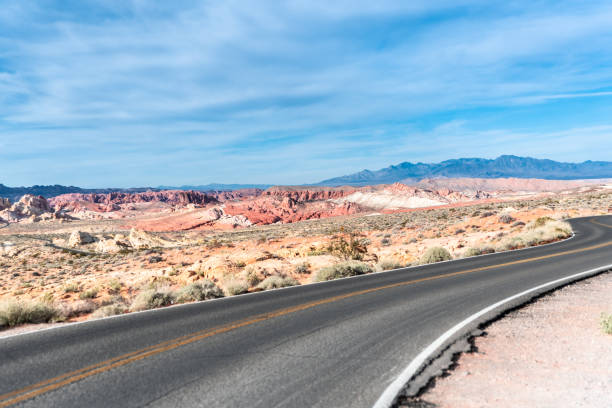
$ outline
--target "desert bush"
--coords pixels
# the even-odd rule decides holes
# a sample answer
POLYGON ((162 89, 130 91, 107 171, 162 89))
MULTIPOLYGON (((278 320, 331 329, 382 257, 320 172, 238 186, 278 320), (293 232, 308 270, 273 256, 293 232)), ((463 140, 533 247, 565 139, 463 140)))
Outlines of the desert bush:
POLYGON ((346 260, 359 260, 363 259, 363 255, 368 252, 367 245, 369 244, 369 240, 365 239, 354 233, 347 234, 339 234, 332 237, 327 247, 327 251, 332 254, 340 257, 346 260))
POLYGON ((120 292, 121 290, 122 285, 121 282, 115 279, 113 280, 111 280, 108 284, 108 292, 112 294, 116 294, 120 292))
POLYGON ((54 321, 61 318, 59 310, 49 303, 32 301, 22 301, 11 300, 0 303, 0 327, 11 327, 22 324, 31 323, 44 323, 54 321))
POLYGON ((151 309, 159 307, 171 305, 176 301, 175 296, 169 289, 161 289, 154 288, 150 289, 146 289, 140 292, 133 300, 130 306, 130 311, 139 311, 151 309))
POLYGON ((126 305, 122 303, 113 303, 102 307, 94 311, 92 317, 96 318, 107 317, 125 313, 128 309, 126 305))
POLYGON ((612 314, 601 313, 601 317, 600 324, 603 332, 607 334, 612 335, 612 314))
POLYGON ((384 237, 381 241, 381 245, 384 246, 390 246, 392 243, 391 239, 388 237, 384 237))
POLYGON ((96 288, 92 288, 80 293, 79 298, 83 300, 88 299, 92 299, 96 297, 98 293, 98 289, 96 288))
POLYGON ((348 261, 319 269, 312 279, 316 282, 327 281, 335 279, 359 275, 372 272, 372 268, 368 264, 354 260, 352 261, 348 261))
POLYGON ((291 277, 283 277, 279 275, 272 275, 263 280, 257 287, 261 289, 266 290, 285 287, 299 285, 298 281, 291 277))
POLYGON ((97 308, 96 304, 89 300, 82 300, 69 303, 60 303, 57 308, 59 313, 61 317, 65 318, 69 318, 86 314, 93 312, 97 308))
POLYGON ((500 248, 502 250, 509 250, 538 245, 548 243, 571 236, 573 232, 569 223, 562 221, 556 221, 547 217, 543 217, 539 220, 546 218, 546 221, 537 221, 529 225, 527 231, 519 235, 507 239, 501 243, 500 248))
POLYGON ((247 284, 251 287, 255 286, 261 282, 261 280, 258 275, 256 269, 252 266, 248 266, 243 272, 243 276, 247 284))
POLYGON ((403 266, 393 258, 383 258, 375 265, 374 270, 378 272, 395 269, 401 268, 403 266))
POLYGON ((421 259, 421 264, 428 264, 433 263, 450 260, 452 259, 452 257, 448 250, 442 247, 432 247, 427 250, 424 254, 421 259))
POLYGON ((201 280, 185 286, 177 291, 177 302, 199 301, 223 297, 224 295, 222 290, 210 280, 201 280))
POLYGON ((482 255, 491 253, 495 253, 495 249, 491 247, 470 247, 465 251, 463 255, 464 257, 468 257, 482 255))
POLYGON ((513 222, 517 220, 511 216, 507 214, 504 214, 499 217, 499 222, 506 224, 512 223, 513 222))
POLYGON ((79 285, 75 283, 70 283, 72 284, 67 284, 64 288, 64 292, 67 293, 75 293, 80 291, 81 289, 79 285))
POLYGON ((294 271, 298 274, 306 274, 310 272, 311 267, 310 263, 306 262, 299 263, 301 264, 296 265, 294 271))
POLYGON ((231 296, 243 294, 248 292, 248 285, 245 281, 237 280, 232 280, 224 284, 224 287, 226 295, 231 296))
POLYGON ((530 227, 535 228, 543 226, 549 222, 551 221, 555 221, 550 217, 546 216, 542 217, 540 217, 535 220, 530 226, 530 227))

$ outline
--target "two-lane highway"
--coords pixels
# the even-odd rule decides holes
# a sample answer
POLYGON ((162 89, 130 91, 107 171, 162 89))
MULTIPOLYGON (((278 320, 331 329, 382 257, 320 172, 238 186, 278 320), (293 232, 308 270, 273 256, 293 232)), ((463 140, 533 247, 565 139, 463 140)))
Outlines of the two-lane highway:
POLYGON ((498 301, 536 286, 583 271, 612 264, 612 216, 571 220, 576 236, 557 244, 327 282, 185 305, 78 324, 0 339, 0 407, 16 404, 41 407, 178 406, 210 407, 215 406, 242 407, 308 406, 331 407, 371 407, 387 387, 420 352, 456 323, 498 301))

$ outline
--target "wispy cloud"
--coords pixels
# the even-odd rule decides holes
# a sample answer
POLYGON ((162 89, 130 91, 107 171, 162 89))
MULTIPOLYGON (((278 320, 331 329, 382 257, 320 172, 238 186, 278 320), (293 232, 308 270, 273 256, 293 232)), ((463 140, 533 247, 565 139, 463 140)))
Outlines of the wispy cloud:
POLYGON ((0 10, 0 181, 7 184, 66 183, 89 185, 181 184, 216 181, 302 183, 366 167, 385 166, 395 161, 512 153, 533 154, 549 148, 551 158, 578 159, 611 157, 612 143, 592 130, 578 137, 578 130, 609 125, 608 99, 612 94, 612 9, 607 2, 534 2, 518 7, 514 2, 494 6, 485 1, 341 2, 294 1, 286 2, 158 2, 120 1, 6 2, 0 10), (598 150, 544 145, 554 133, 569 143, 597 139, 598 150), (568 114, 578 98, 588 105, 589 114, 568 114))

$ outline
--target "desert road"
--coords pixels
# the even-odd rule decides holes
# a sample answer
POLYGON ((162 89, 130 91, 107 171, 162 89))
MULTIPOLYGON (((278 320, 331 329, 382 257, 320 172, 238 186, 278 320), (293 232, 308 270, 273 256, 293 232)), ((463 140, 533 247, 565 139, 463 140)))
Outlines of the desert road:
POLYGON ((576 236, 563 242, 525 250, 494 254, 322 283, 201 302, 76 324, 0 339, 0 406, 73 407, 139 407, 143 406, 198 407, 372 407, 415 358, 451 327, 496 302, 540 285, 579 273, 612 264, 612 216, 571 219, 576 236))

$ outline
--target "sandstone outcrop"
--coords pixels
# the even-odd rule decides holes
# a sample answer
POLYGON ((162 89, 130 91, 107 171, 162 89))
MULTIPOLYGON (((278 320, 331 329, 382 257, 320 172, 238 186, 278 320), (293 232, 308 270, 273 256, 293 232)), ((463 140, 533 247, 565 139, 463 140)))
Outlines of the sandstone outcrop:
POLYGON ((4 209, 0 210, 0 221, 12 223, 21 221, 26 222, 37 222, 47 220, 63 220, 72 218, 61 212, 54 212, 45 198, 41 196, 24 195, 20 200, 9 207, 6 207, 7 201, 3 201, 2 206, 4 209))
POLYGON ((73 231, 69 237, 67 243, 68 247, 76 247, 96 242, 96 238, 90 234, 86 232, 78 231, 73 231))

